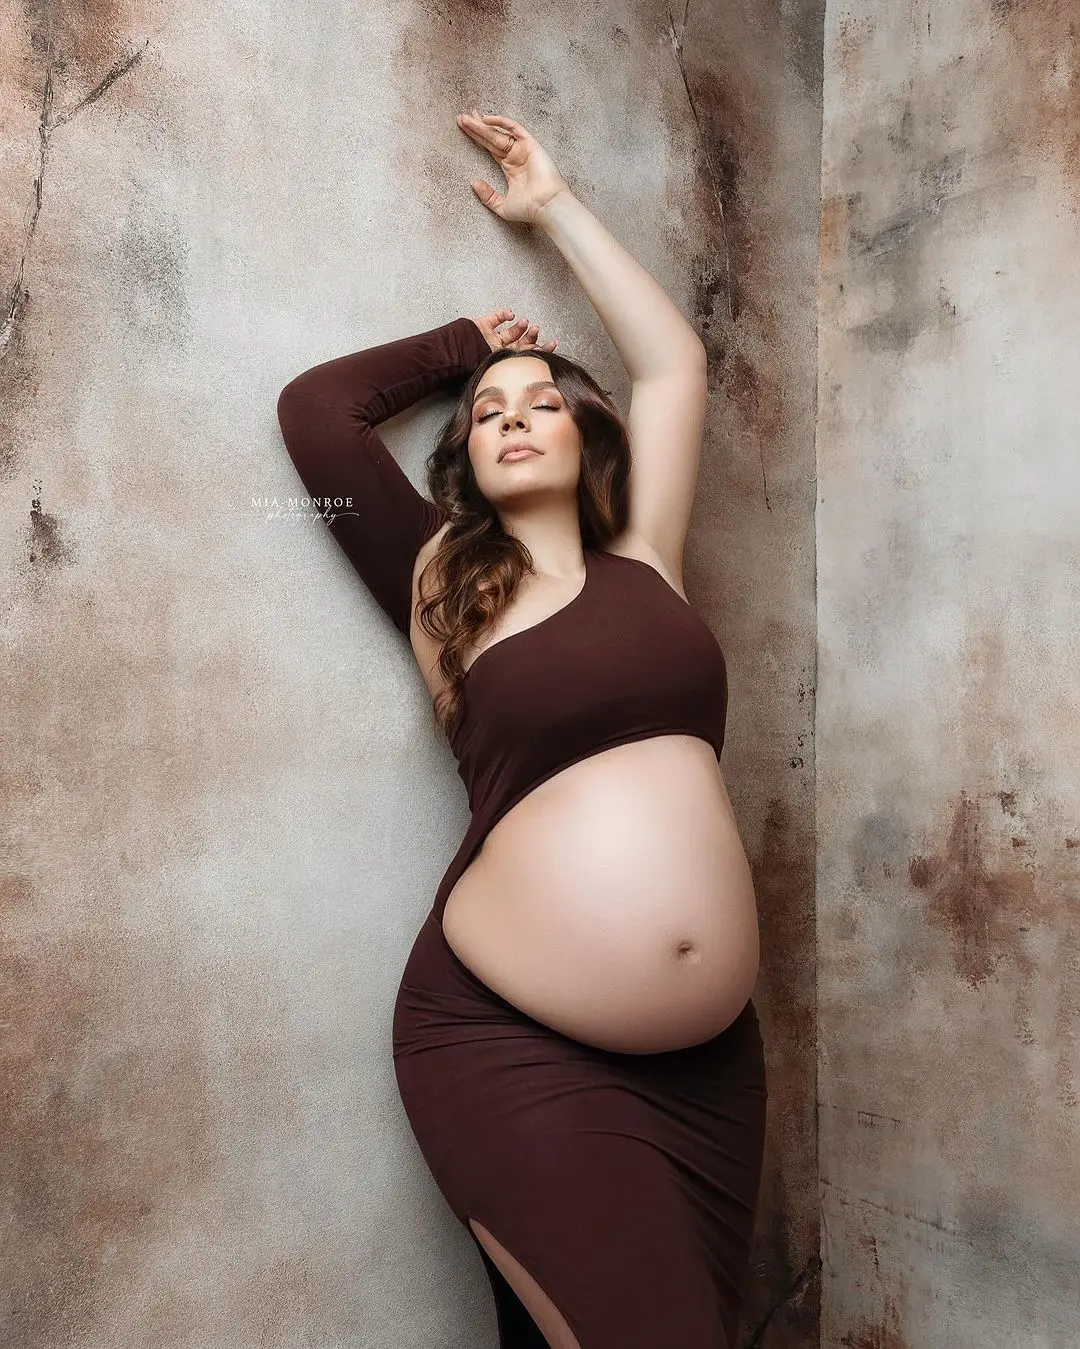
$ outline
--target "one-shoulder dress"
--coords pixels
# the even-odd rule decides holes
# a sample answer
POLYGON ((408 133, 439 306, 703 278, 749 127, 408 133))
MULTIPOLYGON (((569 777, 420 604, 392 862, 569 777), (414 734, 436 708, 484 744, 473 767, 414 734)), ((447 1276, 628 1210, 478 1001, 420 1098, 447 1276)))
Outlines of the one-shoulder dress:
MULTIPOLYGON (((549 618, 486 647, 467 671, 465 713, 450 741, 472 813, 467 831, 441 882, 405 965, 394 1009, 392 1047, 397 1083, 410 1125, 440 1191, 476 1244, 493 1289, 501 1349, 543 1349, 546 1341, 467 1223, 474 1217, 527 1269, 564 1317, 583 1349, 733 1349, 744 1293, 763 1156, 767 1096, 763 1044, 752 1000, 723 1032, 702 1044, 655 1054, 625 1054, 587 1046, 531 1018, 485 985, 459 960, 444 938, 440 921, 448 896, 498 820, 538 785, 571 764, 615 745, 666 733, 698 735, 721 756, 728 708, 725 657, 709 627, 653 566, 584 543, 587 579, 578 595, 549 618)), ((300 374, 281 391, 277 407, 284 443, 311 499, 351 504, 325 512, 328 527, 383 610, 408 639, 413 568, 418 551, 443 523, 439 509, 414 489, 373 428, 431 392, 458 389, 491 351, 476 323, 465 316, 428 331, 324 362, 300 374)))

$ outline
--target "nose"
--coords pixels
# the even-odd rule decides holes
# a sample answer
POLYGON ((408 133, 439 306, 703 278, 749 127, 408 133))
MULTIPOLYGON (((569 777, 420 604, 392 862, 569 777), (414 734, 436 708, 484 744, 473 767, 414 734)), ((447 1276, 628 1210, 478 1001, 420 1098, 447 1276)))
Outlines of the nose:
POLYGON ((504 415, 503 422, 503 427, 514 427, 528 425, 523 415, 519 412, 514 411, 504 415))

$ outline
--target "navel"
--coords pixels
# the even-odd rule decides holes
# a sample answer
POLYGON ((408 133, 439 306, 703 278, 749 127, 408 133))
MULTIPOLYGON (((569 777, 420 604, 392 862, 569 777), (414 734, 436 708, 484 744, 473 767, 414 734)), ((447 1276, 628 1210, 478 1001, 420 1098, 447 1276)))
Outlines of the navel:
POLYGON ((696 942, 691 939, 684 939, 678 943, 676 950, 677 957, 684 962, 692 963, 696 963, 700 962, 701 954, 696 942))

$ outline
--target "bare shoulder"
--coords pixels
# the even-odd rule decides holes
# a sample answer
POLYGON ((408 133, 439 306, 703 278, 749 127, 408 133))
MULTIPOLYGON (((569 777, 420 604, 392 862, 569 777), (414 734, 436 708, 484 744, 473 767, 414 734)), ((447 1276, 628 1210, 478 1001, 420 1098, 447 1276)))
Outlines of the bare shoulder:
MULTIPOLYGON (((410 627, 410 641, 414 654, 430 693, 434 697, 442 685, 443 681, 436 668, 440 650, 440 644, 425 631, 416 618, 416 607, 420 600, 420 578, 426 566, 436 554, 443 538, 451 526, 447 520, 419 549, 414 564, 412 580, 412 619, 410 627)), ((425 589, 425 595, 430 593, 430 576, 425 589)))
POLYGON ((682 598, 688 602, 685 592, 681 572, 672 568, 648 542, 628 529, 614 539, 604 547, 603 551, 630 558, 643 562, 653 567, 682 598))
POLYGON ((413 584, 415 589, 419 577, 427 563, 436 553, 450 527, 450 521, 446 520, 438 529, 419 549, 414 566, 413 584))

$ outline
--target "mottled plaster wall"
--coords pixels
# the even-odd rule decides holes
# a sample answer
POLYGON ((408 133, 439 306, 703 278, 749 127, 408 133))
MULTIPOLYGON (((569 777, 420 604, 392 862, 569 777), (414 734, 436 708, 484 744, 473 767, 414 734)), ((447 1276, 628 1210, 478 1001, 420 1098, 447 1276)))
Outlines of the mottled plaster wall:
MULTIPOLYGON (((492 164, 456 130, 452 113, 474 101, 521 117, 551 149, 579 194, 671 292, 709 346, 713 399, 687 563, 688 592, 725 643, 732 682, 726 773, 758 884, 765 958, 758 998, 768 1048, 773 1112, 747 1337, 769 1346, 814 1344, 817 1295, 813 1019, 813 438, 821 3, 551 6, 442 0, 339 6, 26 3, 8 5, 0 32, 0 265, 6 289, 0 343, 5 645, 11 693, 3 754, 2 991, 4 1211, 0 1340, 17 1348, 336 1344, 425 1349, 494 1343, 494 1316, 480 1260, 425 1171, 396 1096, 390 1056, 390 1009, 407 952, 466 823, 465 800, 410 654, 315 519, 252 504, 298 490, 272 412, 279 387, 315 361, 504 303, 535 318, 627 405, 628 383, 603 329, 556 249, 488 215, 467 186, 492 164)), ((445 407, 436 400, 383 428, 414 482, 445 407)))
POLYGON ((1072 1349, 1078 1338, 1080 1139, 1080 818, 1080 640, 1080 461, 1077 457, 1080 287, 1080 13, 1074 4, 969 0, 954 4, 830 3, 825 44, 819 461, 818 945, 820 978, 820 1132, 824 1274, 821 1345, 851 1349, 1072 1349))

